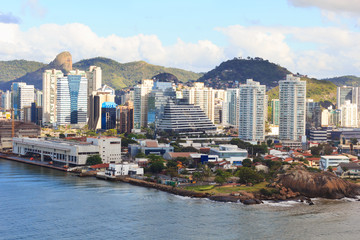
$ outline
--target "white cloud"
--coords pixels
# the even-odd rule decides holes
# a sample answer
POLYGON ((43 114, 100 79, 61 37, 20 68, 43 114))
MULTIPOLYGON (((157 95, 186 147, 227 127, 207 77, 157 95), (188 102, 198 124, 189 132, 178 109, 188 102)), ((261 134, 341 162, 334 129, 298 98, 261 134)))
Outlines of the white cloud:
POLYGON ((120 62, 126 62, 144 60, 150 63, 171 67, 176 67, 194 71, 208 71, 225 60, 240 56, 260 57, 281 65, 293 72, 298 72, 315 77, 328 77, 349 74, 354 74, 360 76, 360 33, 343 28, 335 27, 309 27, 305 28, 297 27, 264 27, 254 26, 246 27, 237 25, 216 29, 227 37, 228 41, 225 46, 219 46, 208 40, 201 40, 194 43, 185 42, 179 38, 175 44, 164 46, 161 40, 155 35, 146 35, 142 34, 126 37, 111 35, 101 38, 86 25, 75 23, 63 25, 51 24, 45 24, 25 31, 21 30, 17 24, 10 24, 0 23, 0 32, 4 33, 0 39, 0 60, 24 59, 40 61, 47 63, 53 60, 57 54, 63 51, 70 51, 74 62, 87 58, 91 58, 99 56, 111 58, 120 62))
POLYGON ((321 9, 330 11, 335 12, 348 12, 360 14, 360 7, 359 0, 288 0, 289 3, 295 6, 300 7, 317 7, 321 9))

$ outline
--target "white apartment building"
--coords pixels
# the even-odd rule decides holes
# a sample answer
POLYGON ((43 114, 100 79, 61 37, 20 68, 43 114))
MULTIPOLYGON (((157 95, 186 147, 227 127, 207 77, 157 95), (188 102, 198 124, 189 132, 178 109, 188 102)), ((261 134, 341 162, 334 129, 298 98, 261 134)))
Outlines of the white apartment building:
POLYGON ((151 91, 154 85, 154 81, 150 79, 144 79, 143 81, 142 79, 142 84, 140 84, 134 87, 134 128, 136 129, 140 129, 141 127, 145 127, 147 126, 148 104, 148 100, 149 94, 151 91))
POLYGON ((265 132, 265 110, 267 106, 267 102, 265 98, 266 86, 254 81, 251 79, 247 79, 246 84, 240 85, 239 104, 239 138, 243 140, 254 141, 263 141, 265 132))
POLYGON ((322 170, 327 170, 329 166, 333 167, 337 167, 340 163, 349 163, 349 158, 345 156, 341 155, 324 155, 326 156, 321 156, 319 163, 319 169, 322 170))
POLYGON ((61 163, 68 166, 86 165, 87 157, 98 154, 101 156, 103 163, 117 163, 121 162, 121 139, 113 137, 101 137, 96 140, 88 137, 87 142, 76 142, 57 139, 56 140, 50 139, 52 140, 36 138, 13 138, 13 153, 21 155, 25 155, 29 153, 39 154, 41 161, 45 161, 45 156, 55 162, 61 163))
POLYGON ((239 128, 239 97, 240 89, 238 88, 229 88, 228 90, 227 88, 225 102, 223 106, 223 123, 230 125, 237 129, 239 128))
POLYGON ((280 111, 279 136, 280 140, 290 140, 299 141, 301 137, 305 135, 306 113, 306 81, 302 81, 299 77, 296 77, 289 73, 284 80, 279 81, 279 89, 280 111))
POLYGON ((346 100, 344 104, 342 104, 340 108, 341 112, 341 126, 346 127, 354 127, 354 128, 358 127, 358 116, 357 105, 353 103, 352 103, 348 100, 346 100))
POLYGON ((102 86, 102 71, 101 67, 94 66, 90 66, 89 71, 86 72, 86 77, 88 80, 88 95, 91 95, 93 91, 99 90, 102 86))
POLYGON ((11 108, 11 93, 8 89, 7 91, 3 93, 1 97, 2 97, 2 106, 3 110, 10 110, 11 108))
POLYGON ((33 103, 35 98, 35 92, 34 85, 23 85, 19 86, 19 98, 20 106, 19 104, 20 110, 20 119, 23 120, 24 120, 24 113, 23 109, 26 107, 31 107, 31 103, 33 103))
POLYGON ((51 69, 53 70, 46 70, 43 74, 43 104, 42 102, 43 109, 42 120, 44 124, 55 124, 57 121, 57 79, 60 78, 64 77, 64 75, 61 70, 51 69))

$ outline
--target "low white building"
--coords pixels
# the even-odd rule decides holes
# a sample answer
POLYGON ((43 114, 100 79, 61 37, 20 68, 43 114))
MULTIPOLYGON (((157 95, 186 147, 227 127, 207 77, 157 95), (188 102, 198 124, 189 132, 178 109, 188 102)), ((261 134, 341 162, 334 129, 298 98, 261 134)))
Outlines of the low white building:
POLYGON ((327 170, 327 168, 331 166, 332 167, 336 167, 341 163, 349 163, 349 158, 343 155, 324 155, 326 156, 321 156, 319 163, 319 169, 322 170, 327 170))
POLYGON ((121 139, 113 137, 99 137, 96 141, 92 138, 85 142, 77 142, 58 139, 30 138, 13 138, 13 153, 20 155, 27 155, 31 154, 40 156, 40 160, 43 161, 45 156, 55 162, 61 163, 68 166, 86 165, 86 161, 89 156, 98 154, 101 156, 103 163, 117 163, 121 162, 121 139))
POLYGON ((107 170, 106 168, 105 175, 107 176, 114 177, 128 175, 143 175, 144 173, 144 169, 140 167, 139 166, 138 164, 134 163, 129 163, 125 162, 121 164, 109 164, 109 166, 107 170))

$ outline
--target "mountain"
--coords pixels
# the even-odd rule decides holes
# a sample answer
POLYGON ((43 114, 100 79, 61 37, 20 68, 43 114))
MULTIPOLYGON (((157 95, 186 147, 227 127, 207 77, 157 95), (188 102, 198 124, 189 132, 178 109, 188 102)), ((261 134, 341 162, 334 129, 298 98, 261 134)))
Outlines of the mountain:
MULTIPOLYGON (((318 80, 313 78, 301 77, 301 80, 306 80, 307 84, 306 88, 307 92, 306 97, 314 100, 315 101, 321 101, 323 102, 328 101, 334 104, 336 102, 337 86, 333 83, 329 81, 323 80, 318 80)), ((272 99, 276 98, 275 99, 279 98, 279 88, 278 86, 268 91, 267 94, 269 97, 269 103, 272 99)))
POLYGON ((166 68, 166 67, 149 64, 143 61, 132 62, 123 64, 107 58, 97 57, 95 58, 82 60, 76 63, 72 64, 72 58, 70 52, 62 52, 49 64, 45 64, 20 60, 0 62, 2 82, 0 82, 0 89, 6 90, 11 88, 11 84, 14 82, 24 82, 35 86, 35 88, 42 89, 42 73, 48 69, 57 69, 61 70, 65 73, 72 69, 88 70, 90 66, 98 66, 102 68, 103 83, 108 85, 117 89, 135 85, 143 79, 148 79, 163 73, 168 73, 168 75, 160 75, 161 78, 173 76, 173 78, 186 83, 189 80, 196 80, 203 75, 201 74, 175 68, 166 68), (31 63, 33 63, 34 67, 30 68, 31 63), (17 66, 11 68, 8 66, 17 66), (26 69, 21 71, 17 69, 26 69), (11 69, 8 72, 7 69, 11 69))
POLYGON ((45 66, 45 64, 39 62, 22 60, 13 60, 11 61, 0 61, 0 82, 5 82, 13 80, 25 75, 26 74, 30 72, 33 72, 45 66))
POLYGON ((237 81, 240 83, 245 83, 247 79, 252 79, 255 81, 257 81, 271 89, 272 88, 278 85, 278 80, 285 79, 286 75, 290 73, 287 69, 263 59, 258 57, 256 58, 252 58, 244 59, 236 58, 223 62, 218 66, 214 69, 204 74, 198 81, 204 82, 206 86, 210 86, 214 88, 220 88, 224 89, 236 86, 235 81, 237 81))
POLYGON ((340 86, 347 86, 360 87, 360 77, 358 77, 351 75, 346 75, 348 76, 343 76, 331 78, 323 79, 334 83, 335 85, 340 86))
POLYGON ((82 60, 74 64, 72 68, 77 68, 82 70, 86 70, 93 65, 102 67, 103 79, 103 83, 113 87, 117 89, 135 85, 143 79, 149 79, 158 74, 163 73, 169 73, 175 76, 179 81, 186 82, 189 80, 196 80, 203 75, 196 73, 180 69, 174 68, 168 68, 160 66, 150 64, 143 61, 139 61, 122 64, 113 60, 106 58, 100 57, 95 58, 82 60))

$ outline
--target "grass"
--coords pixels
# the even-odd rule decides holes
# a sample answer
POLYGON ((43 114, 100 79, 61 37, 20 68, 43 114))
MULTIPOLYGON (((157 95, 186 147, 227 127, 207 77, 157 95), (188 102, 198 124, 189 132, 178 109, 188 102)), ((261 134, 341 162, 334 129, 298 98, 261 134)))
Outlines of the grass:
POLYGON ((187 190, 194 191, 198 191, 205 192, 213 194, 228 194, 232 192, 242 191, 251 192, 256 192, 263 188, 267 189, 268 182, 263 182, 256 184, 253 186, 216 186, 212 185, 194 186, 189 186, 184 188, 187 190))

